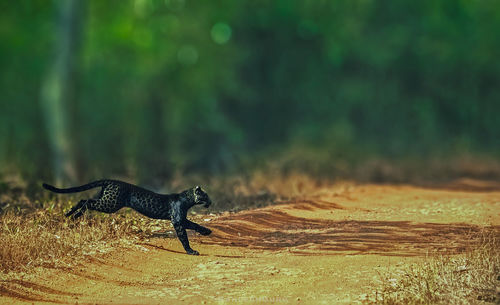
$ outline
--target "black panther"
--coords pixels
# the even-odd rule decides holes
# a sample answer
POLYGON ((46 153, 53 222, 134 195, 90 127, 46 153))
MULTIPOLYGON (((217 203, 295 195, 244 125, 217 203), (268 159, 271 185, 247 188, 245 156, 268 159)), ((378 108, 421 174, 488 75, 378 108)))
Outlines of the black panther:
POLYGON ((44 183, 43 187, 48 190, 57 193, 72 193, 85 191, 97 187, 102 187, 101 191, 93 198, 79 201, 70 211, 65 214, 68 217, 78 218, 88 209, 108 213, 113 213, 124 207, 129 207, 148 217, 156 219, 170 219, 174 227, 178 237, 187 253, 191 255, 199 255, 199 252, 192 249, 189 244, 186 229, 194 230, 203 235, 209 235, 212 231, 205 227, 190 221, 186 218, 188 210, 195 205, 203 205, 207 208, 211 205, 211 201, 209 197, 201 187, 197 186, 179 193, 162 195, 131 184, 115 180, 100 180, 76 187, 61 189, 55 187, 44 183))

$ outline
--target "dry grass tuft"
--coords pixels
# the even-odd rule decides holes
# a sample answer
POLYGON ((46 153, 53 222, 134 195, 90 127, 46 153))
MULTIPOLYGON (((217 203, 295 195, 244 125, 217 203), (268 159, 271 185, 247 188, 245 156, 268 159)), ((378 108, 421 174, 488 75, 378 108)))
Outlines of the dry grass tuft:
POLYGON ((412 265, 397 276, 386 276, 383 281, 386 285, 381 291, 372 296, 368 303, 377 304, 470 304, 488 302, 500 304, 500 240, 497 232, 485 234, 480 245, 461 255, 431 258, 424 263, 412 265))

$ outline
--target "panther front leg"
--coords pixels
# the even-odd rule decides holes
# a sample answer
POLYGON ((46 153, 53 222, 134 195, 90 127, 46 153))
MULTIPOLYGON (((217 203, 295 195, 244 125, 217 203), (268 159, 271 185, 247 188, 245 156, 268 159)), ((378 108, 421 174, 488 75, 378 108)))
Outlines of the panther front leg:
POLYGON ((185 227, 188 229, 194 230, 202 235, 206 235, 204 236, 211 234, 212 232, 211 230, 205 227, 193 222, 186 219, 185 222, 185 227))
POLYGON ((190 247, 188 238, 186 230, 183 225, 182 222, 173 222, 173 225, 175 229, 177 236, 182 244, 187 254, 192 255, 199 255, 199 251, 194 250, 190 247))
POLYGON ((181 204, 172 206, 171 219, 172 223, 176 232, 177 236, 181 243, 187 254, 194 255, 199 255, 199 252, 195 251, 190 247, 188 238, 186 230, 186 218, 187 210, 182 209, 181 204))

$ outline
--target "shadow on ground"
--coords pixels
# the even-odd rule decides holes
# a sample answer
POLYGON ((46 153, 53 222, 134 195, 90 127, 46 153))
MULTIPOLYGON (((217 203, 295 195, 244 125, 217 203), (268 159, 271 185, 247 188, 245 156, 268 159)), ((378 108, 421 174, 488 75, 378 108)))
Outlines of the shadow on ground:
POLYGON ((255 211, 223 217, 210 224, 215 233, 209 237, 203 237, 201 243, 269 250, 288 250, 293 253, 305 255, 345 254, 345 252, 353 254, 374 254, 404 256, 415 256, 433 253, 440 253, 453 254, 462 252, 481 237, 487 230, 500 230, 500 226, 485 228, 467 224, 418 223, 406 221, 361 221, 357 220, 337 221, 296 217, 280 211, 269 210, 267 211, 255 211))

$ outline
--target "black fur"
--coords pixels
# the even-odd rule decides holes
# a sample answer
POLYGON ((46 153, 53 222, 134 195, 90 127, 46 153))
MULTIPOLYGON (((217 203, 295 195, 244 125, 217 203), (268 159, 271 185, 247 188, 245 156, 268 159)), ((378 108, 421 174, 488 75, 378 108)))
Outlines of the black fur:
POLYGON ((60 189, 44 183, 42 186, 48 190, 57 193, 72 193, 85 191, 97 187, 102 187, 101 191, 93 198, 79 201, 65 216, 76 218, 80 217, 87 209, 108 213, 113 213, 124 207, 129 207, 146 216, 156 219, 170 219, 174 227, 178 237, 187 253, 193 255, 198 255, 199 253, 190 247, 186 231, 186 229, 191 229, 203 235, 209 235, 212 230, 190 221, 186 218, 188 209, 197 204, 202 204, 206 207, 210 207, 211 201, 207 194, 198 186, 176 194, 161 195, 137 186, 120 181, 114 180, 100 180, 80 186, 64 189, 60 189))

